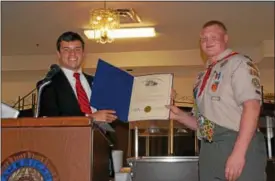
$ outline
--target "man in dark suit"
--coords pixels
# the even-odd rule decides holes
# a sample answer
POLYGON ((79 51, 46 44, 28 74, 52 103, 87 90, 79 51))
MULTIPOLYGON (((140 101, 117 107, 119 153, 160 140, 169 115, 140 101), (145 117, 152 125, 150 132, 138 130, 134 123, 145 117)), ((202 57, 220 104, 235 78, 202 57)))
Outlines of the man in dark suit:
MULTIPOLYGON (((74 32, 64 32, 58 39, 56 44, 57 50, 57 55, 59 60, 59 64, 61 69, 57 74, 53 76, 51 83, 44 88, 41 94, 40 103, 40 110, 39 115, 40 117, 45 116, 49 117, 54 116, 87 116, 92 118, 93 120, 106 122, 110 123, 117 119, 117 117, 114 110, 97 110, 92 107, 90 107, 91 87, 93 79, 93 76, 87 74, 82 72, 82 67, 84 59, 84 42, 80 35, 74 32)), ((114 142, 116 136, 107 132, 106 137, 113 142, 114 142)), ((39 88, 39 81, 36 86, 39 88)), ((110 150, 110 159, 111 157, 111 148, 110 150)))
POLYGON ((52 78, 52 82, 43 89, 41 96, 40 107, 40 111, 39 116, 82 116, 86 115, 97 121, 104 121, 111 122, 117 119, 117 117, 114 110, 100 110, 98 111, 90 106, 89 102, 91 94, 91 86, 93 79, 93 77, 82 72, 82 66, 84 59, 84 47, 85 43, 79 34, 72 32, 65 32, 58 38, 56 46, 57 46, 57 54, 61 70, 52 78))

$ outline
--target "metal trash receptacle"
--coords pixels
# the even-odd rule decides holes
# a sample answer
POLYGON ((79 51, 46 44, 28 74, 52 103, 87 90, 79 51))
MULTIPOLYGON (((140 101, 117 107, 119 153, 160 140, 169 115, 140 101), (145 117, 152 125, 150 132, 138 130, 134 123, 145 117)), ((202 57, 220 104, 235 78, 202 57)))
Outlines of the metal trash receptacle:
POLYGON ((189 181, 199 181, 198 170, 198 156, 191 157, 173 156, 165 156, 163 157, 146 157, 132 158, 128 158, 127 161, 131 168, 131 173, 132 181, 189 181))

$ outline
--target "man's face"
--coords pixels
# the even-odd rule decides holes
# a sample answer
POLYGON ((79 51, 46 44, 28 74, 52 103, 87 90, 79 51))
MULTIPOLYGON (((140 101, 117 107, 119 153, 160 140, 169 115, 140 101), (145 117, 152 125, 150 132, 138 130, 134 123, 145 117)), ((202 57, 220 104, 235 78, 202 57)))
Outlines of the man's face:
POLYGON ((228 36, 224 30, 220 27, 216 25, 211 25, 213 26, 209 26, 203 29, 202 30, 200 34, 200 43, 202 51, 206 54, 208 58, 210 58, 218 55, 223 52, 226 48, 227 43, 228 39, 228 36))
POLYGON ((80 41, 76 40, 77 41, 72 41, 68 42, 64 41, 61 41, 60 46, 60 51, 57 52, 57 53, 59 60, 60 65, 68 69, 75 71, 79 70, 82 64, 84 56, 84 51, 82 45, 80 41))

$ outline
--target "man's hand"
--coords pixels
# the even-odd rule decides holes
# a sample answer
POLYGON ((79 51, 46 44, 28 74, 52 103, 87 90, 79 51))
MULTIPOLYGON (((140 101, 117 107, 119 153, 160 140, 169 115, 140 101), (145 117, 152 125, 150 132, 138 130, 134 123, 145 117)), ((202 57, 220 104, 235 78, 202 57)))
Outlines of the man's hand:
POLYGON ((228 181, 235 181, 241 174, 243 170, 243 168, 245 164, 245 158, 248 147, 256 131, 258 122, 258 118, 260 111, 260 102, 257 100, 248 100, 243 103, 243 110, 240 124, 240 128, 237 139, 234 146, 233 150, 227 161, 225 171, 225 175, 228 181))
POLYGON ((198 127, 197 122, 195 118, 196 117, 194 117, 190 115, 186 112, 183 111, 176 106, 172 105, 168 105, 166 106, 169 110, 170 108, 170 119, 175 120, 182 124, 183 124, 188 127, 188 128, 193 130, 197 130, 198 127))
POLYGON ((236 181, 240 176, 243 170, 245 163, 245 155, 241 153, 237 153, 233 151, 229 157, 226 163, 225 168, 225 178, 229 181, 236 181))
POLYGON ((188 114, 186 113, 180 109, 176 106, 172 105, 168 105, 166 106, 169 110, 170 108, 170 119, 174 120, 178 120, 185 116, 186 115, 188 114))
POLYGON ((175 99, 177 94, 175 90, 173 88, 171 91, 171 95, 170 96, 173 101, 175 99))
POLYGON ((176 106, 174 106, 174 99, 175 99, 177 94, 175 90, 173 89, 172 88, 170 97, 171 99, 171 104, 166 106, 169 110, 170 108, 170 119, 175 120, 181 119, 179 118, 182 116, 184 116, 184 112, 181 110, 176 106))
POLYGON ((92 118, 97 121, 107 122, 109 123, 114 121, 118 118, 117 117, 115 114, 116 112, 112 110, 99 110, 95 112, 95 113, 87 115, 87 116, 92 118))

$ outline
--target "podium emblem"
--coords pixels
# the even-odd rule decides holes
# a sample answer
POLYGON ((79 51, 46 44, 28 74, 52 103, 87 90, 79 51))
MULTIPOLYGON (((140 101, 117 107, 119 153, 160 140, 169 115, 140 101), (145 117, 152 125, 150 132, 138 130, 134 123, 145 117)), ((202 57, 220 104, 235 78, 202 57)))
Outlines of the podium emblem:
POLYGON ((56 169, 49 159, 40 153, 28 151, 22 151, 24 152, 19 152, 12 155, 7 158, 2 162, 1 167, 1 180, 4 181, 60 181, 56 169))

